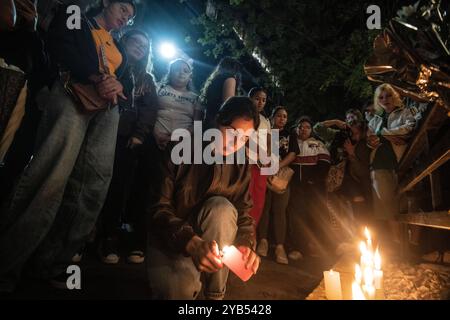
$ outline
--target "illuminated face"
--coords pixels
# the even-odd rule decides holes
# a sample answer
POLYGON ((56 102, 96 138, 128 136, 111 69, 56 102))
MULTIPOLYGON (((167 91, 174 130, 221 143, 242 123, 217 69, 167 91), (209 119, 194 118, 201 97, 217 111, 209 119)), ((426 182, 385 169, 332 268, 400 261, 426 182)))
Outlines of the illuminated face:
POLYGON ((146 54, 149 50, 149 42, 145 36, 137 34, 132 36, 127 40, 126 45, 126 51, 127 55, 131 61, 136 62, 137 62, 144 58, 146 54))
POLYGON ((280 129, 284 128, 287 122, 288 115, 286 111, 287 110, 280 109, 274 116, 273 123, 274 121, 274 127, 278 129, 280 129))
POLYGON ((297 129, 298 133, 298 137, 302 140, 306 140, 309 138, 310 138, 312 131, 311 125, 308 121, 304 121, 299 124, 297 129))
POLYGON ((191 80, 192 76, 192 72, 191 69, 187 63, 181 61, 176 63, 171 67, 171 72, 169 78, 170 84, 177 88, 186 88, 191 80))
POLYGON ((222 135, 223 141, 223 155, 226 156, 235 152, 243 147, 249 139, 254 130, 254 121, 250 119, 242 118, 237 118, 228 126, 219 126, 219 129, 222 135))
POLYGON ((129 24, 132 20, 134 16, 134 8, 131 4, 123 2, 117 2, 111 3, 108 1, 104 1, 106 8, 104 12, 105 23, 108 30, 119 30, 129 24))
POLYGON ((262 91, 259 91, 250 98, 255 106, 257 108, 258 112, 262 112, 266 104, 267 97, 266 93, 262 91))
POLYGON ((393 93, 389 90, 382 90, 378 97, 378 102, 385 111, 388 112, 392 111, 395 107, 394 102, 394 98, 393 93))

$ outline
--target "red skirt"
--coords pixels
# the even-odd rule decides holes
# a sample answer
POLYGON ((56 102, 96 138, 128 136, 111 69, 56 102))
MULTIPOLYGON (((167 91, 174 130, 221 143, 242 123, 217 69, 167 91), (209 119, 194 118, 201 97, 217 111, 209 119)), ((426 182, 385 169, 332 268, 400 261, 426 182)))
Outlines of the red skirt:
POLYGON ((261 217, 264 208, 266 188, 267 186, 267 175, 261 175, 260 168, 256 165, 252 165, 251 173, 250 190, 250 194, 253 201, 253 207, 249 213, 253 217, 255 221, 255 226, 257 226, 261 217))

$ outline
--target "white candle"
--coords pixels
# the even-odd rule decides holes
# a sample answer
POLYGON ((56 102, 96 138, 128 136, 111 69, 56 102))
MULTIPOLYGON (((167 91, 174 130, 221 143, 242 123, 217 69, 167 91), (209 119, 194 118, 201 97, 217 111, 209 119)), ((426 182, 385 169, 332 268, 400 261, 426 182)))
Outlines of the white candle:
POLYGON ((362 269, 364 269, 366 267, 366 263, 367 249, 365 242, 361 241, 359 247, 361 255, 360 260, 360 264, 362 269))
POLYGON ((383 287, 383 271, 379 270, 375 270, 374 273, 374 285, 376 289, 382 289, 383 287))
POLYGON ((225 265, 242 280, 245 281, 249 280, 253 273, 251 268, 246 269, 245 266, 246 262, 243 258, 243 254, 234 246, 227 246, 222 249, 222 261, 224 265, 225 265))
POLYGON ((375 287, 371 285, 364 285, 363 287, 365 295, 367 300, 375 300, 375 287))
POLYGON ((342 300, 342 295, 340 277, 340 273, 332 270, 328 271, 324 271, 324 280, 325 286, 326 296, 328 300, 342 300))
POLYGON ((382 289, 383 285, 383 272, 381 269, 381 257, 379 253, 379 249, 377 247, 374 257, 374 265, 375 269, 374 274, 374 284, 376 289, 382 289))
POLYGON ((373 286, 374 277, 373 270, 373 269, 368 267, 364 269, 364 285, 373 286))
POLYGON ((352 300, 365 300, 365 297, 362 291, 360 286, 357 282, 353 281, 352 286, 352 300))
POLYGON ((362 278, 362 273, 361 268, 357 263, 355 266, 355 279, 359 286, 360 284, 361 286, 362 278))
POLYGON ((362 270, 368 268, 372 269, 373 267, 373 256, 371 252, 369 251, 365 251, 361 256, 361 257, 360 261, 362 270))

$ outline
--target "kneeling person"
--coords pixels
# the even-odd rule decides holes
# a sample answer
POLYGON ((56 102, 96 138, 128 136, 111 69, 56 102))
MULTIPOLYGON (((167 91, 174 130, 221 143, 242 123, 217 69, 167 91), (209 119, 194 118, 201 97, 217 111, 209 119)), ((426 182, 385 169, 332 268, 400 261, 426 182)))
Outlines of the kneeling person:
MULTIPOLYGON (((248 214, 252 206, 249 190, 250 174, 248 161, 244 164, 231 163, 197 164, 184 164, 176 165, 168 158, 163 164, 163 179, 158 203, 151 207, 147 270, 153 299, 195 299, 202 288, 201 273, 204 273, 204 295, 206 299, 223 299, 225 294, 228 270, 221 262, 219 248, 233 244, 243 253, 247 268, 256 273, 260 260, 254 251, 255 239, 254 221, 248 214)), ((242 130, 247 133, 257 128, 259 123, 259 114, 248 97, 232 97, 226 101, 219 111, 216 119, 217 127, 223 136, 223 149, 217 148, 223 158, 245 147, 248 136, 236 140, 229 130, 242 130)))

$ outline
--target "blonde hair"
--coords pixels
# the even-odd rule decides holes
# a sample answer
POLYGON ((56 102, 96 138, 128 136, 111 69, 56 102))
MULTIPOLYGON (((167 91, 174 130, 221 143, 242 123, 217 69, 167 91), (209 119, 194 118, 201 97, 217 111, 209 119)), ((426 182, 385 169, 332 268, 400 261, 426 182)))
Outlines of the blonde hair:
POLYGON ((374 99, 373 103, 376 113, 382 113, 384 109, 378 101, 379 99, 380 94, 385 91, 389 91, 392 94, 394 106, 398 107, 402 106, 402 100, 400 95, 390 84, 384 83, 376 88, 374 95, 374 99))

